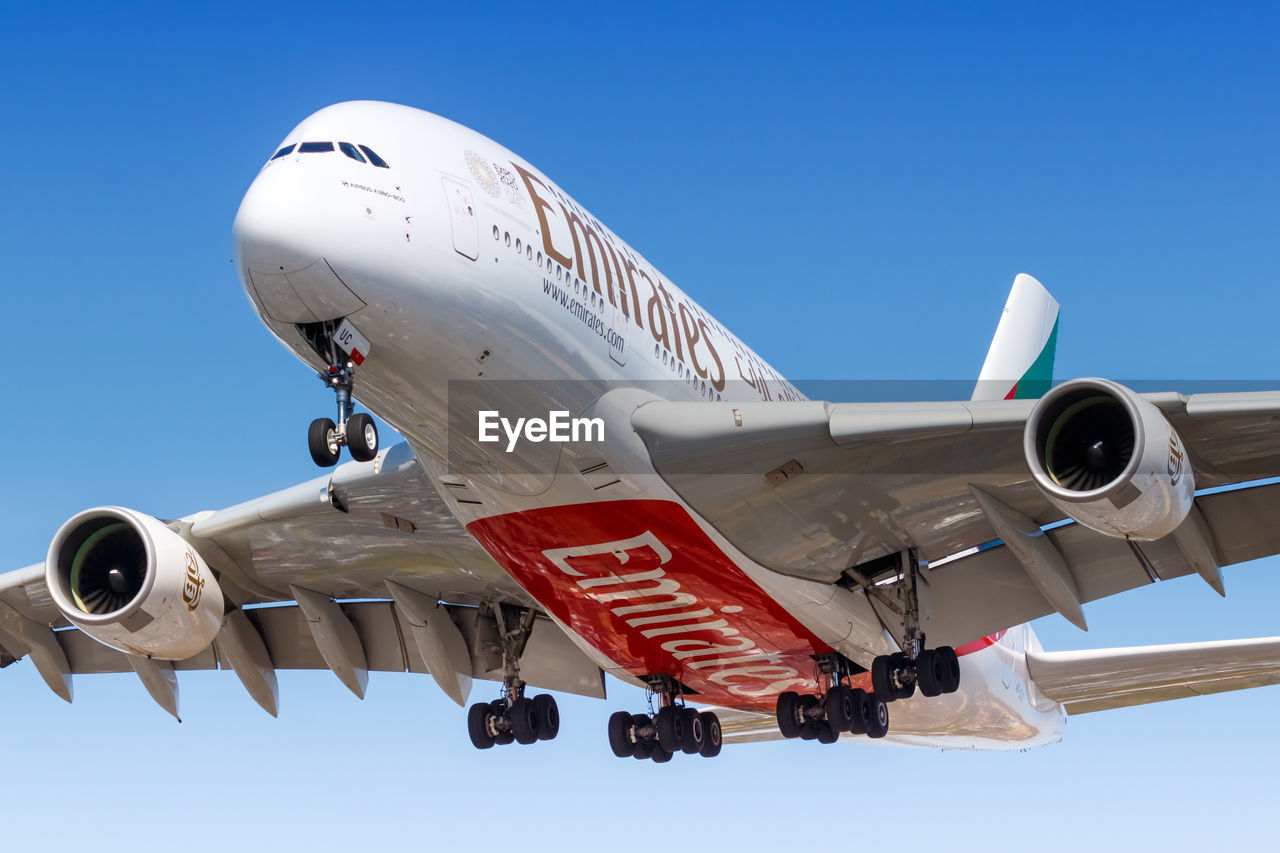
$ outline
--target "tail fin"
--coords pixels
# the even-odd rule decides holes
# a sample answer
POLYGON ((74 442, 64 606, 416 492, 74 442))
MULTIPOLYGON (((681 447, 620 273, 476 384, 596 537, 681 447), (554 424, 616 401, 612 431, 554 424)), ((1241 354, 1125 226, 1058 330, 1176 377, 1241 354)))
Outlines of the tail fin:
POLYGON ((1058 329, 1059 305, 1038 280, 1026 274, 1018 274, 1015 279, 973 394, 971 400, 1030 399, 1041 397, 1051 387, 1058 329))

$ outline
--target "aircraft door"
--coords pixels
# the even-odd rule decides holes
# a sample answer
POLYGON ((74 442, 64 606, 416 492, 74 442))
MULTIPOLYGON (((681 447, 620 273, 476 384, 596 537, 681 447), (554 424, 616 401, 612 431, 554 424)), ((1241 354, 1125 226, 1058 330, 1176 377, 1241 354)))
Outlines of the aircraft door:
POLYGON ((479 243, 478 221, 474 206, 473 194, 470 187, 454 179, 446 177, 442 180, 450 212, 453 246, 458 253, 472 260, 477 260, 479 243))

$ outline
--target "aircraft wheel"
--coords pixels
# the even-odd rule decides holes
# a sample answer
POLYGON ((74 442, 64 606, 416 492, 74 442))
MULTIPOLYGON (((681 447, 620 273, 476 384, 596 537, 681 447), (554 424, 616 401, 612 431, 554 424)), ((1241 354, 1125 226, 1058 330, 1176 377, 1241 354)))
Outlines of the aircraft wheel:
POLYGON ((358 461, 365 462, 372 460, 376 455, 379 447, 377 429, 372 417, 368 414, 362 412, 351 415, 347 421, 347 445, 353 458, 358 461))
POLYGON ((681 713, 681 708, 672 705, 660 709, 654 719, 658 741, 666 752, 673 753, 682 747, 685 735, 684 722, 681 713))
POLYGON ((629 757, 633 754, 635 745, 630 738, 630 731, 632 726, 631 715, 623 710, 611 715, 608 722, 608 738, 611 750, 616 757, 623 758, 629 757))
POLYGON ((874 658, 872 663, 871 674, 873 693, 878 696, 885 697, 892 697, 897 693, 890 676, 891 667, 890 656, 882 655, 874 658))
POLYGON ((646 740, 638 740, 634 746, 633 757, 639 760, 650 759, 660 746, 656 741, 646 740))
POLYGON ((831 726, 829 722, 819 722, 814 724, 818 726, 818 731, 815 739, 819 742, 825 744, 835 743, 840 738, 840 733, 834 730, 831 726))
POLYGON ((942 660, 942 680, 941 685, 943 693, 952 693, 958 690, 960 682, 960 669, 957 655, 953 647, 944 646, 934 650, 935 654, 942 660))
POLYGON ((780 733, 786 738, 795 738, 800 736, 802 723, 800 717, 800 695, 793 691, 788 691, 779 695, 776 707, 776 715, 780 733))
POLYGON ((467 722, 468 732, 473 745, 478 749, 490 749, 495 743, 495 738, 490 734, 488 725, 490 713, 490 707, 488 703, 476 703, 469 707, 467 722))
POLYGON ((845 684, 838 684, 829 690, 825 701, 827 718, 830 728, 836 735, 849 729, 855 712, 852 696, 852 689, 845 684))
POLYGON ((323 468, 331 467, 337 463, 340 455, 340 448, 337 442, 336 424, 330 418, 319 418, 311 422, 308 432, 308 447, 312 458, 316 465, 323 468))
POLYGON ((649 756, 652 761, 659 764, 668 762, 673 758, 673 753, 665 748, 661 743, 653 743, 651 752, 649 756))
POLYGON ((553 696, 549 694, 539 694, 533 698, 533 712, 535 719, 538 739, 548 741, 554 739, 558 734, 560 723, 557 704, 553 696))
POLYGON ((917 681, 921 693, 927 697, 934 697, 942 694, 943 680, 944 674, 942 657, 935 650, 926 650, 921 652, 916 661, 917 681))
POLYGON ((851 692, 851 702, 855 710, 849 726, 849 732, 856 734, 865 734, 872 714, 872 705, 869 695, 866 691, 855 687, 851 692))
POLYGON ((684 736, 680 749, 686 754, 696 754, 700 753, 705 735, 705 731, 701 715, 695 708, 681 708, 684 727, 684 736))
POLYGON ((887 706, 881 697, 874 695, 869 696, 871 713, 868 718, 866 733, 868 737, 876 739, 884 737, 888 731, 889 719, 887 706))
POLYGON ((516 741, 523 745, 528 745, 538 741, 537 719, 534 712, 534 706, 532 700, 522 697, 511 704, 510 713, 512 728, 516 741))
POLYGON ((704 757, 710 758, 718 755, 722 747, 722 734, 721 725, 717 715, 713 712, 707 711, 698 714, 702 723, 703 736, 700 754, 704 757))

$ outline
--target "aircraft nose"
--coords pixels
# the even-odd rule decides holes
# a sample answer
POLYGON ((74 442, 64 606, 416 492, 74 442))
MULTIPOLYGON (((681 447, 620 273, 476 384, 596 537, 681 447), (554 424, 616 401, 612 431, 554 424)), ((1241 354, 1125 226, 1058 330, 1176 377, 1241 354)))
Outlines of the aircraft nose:
POLYGON ((366 305, 335 273, 328 259, 343 247, 341 229, 323 188, 328 184, 306 164, 284 159, 268 164, 249 187, 233 223, 233 245, 235 261, 247 294, 260 315, 282 323, 309 323, 342 318, 366 305))

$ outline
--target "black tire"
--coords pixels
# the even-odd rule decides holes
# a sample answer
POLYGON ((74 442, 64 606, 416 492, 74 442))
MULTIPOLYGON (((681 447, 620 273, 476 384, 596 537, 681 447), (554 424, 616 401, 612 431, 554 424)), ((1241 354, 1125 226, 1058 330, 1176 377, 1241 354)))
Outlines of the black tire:
POLYGON ((560 722, 556 700, 549 694, 539 694, 533 698, 533 711, 536 721, 538 739, 546 741, 553 740, 558 734, 560 722))
POLYGON ((682 709, 675 706, 668 706, 659 710, 654 719, 658 742, 667 753, 673 753, 681 749, 685 737, 684 722, 681 713, 682 709))
POLYGON ((495 744, 493 736, 489 734, 488 725, 490 713, 489 703, 475 703, 468 709, 467 724, 468 732, 472 743, 478 749, 489 749, 495 744))
MULTIPOLYGON (((883 697, 892 697, 896 696, 896 689, 890 677, 891 667, 891 656, 882 655, 874 658, 871 670, 872 690, 873 694, 883 697)), ((893 701, 889 698, 885 701, 893 701)))
POLYGON ((649 757, 655 763, 665 763, 670 761, 673 757, 673 753, 663 747, 661 743, 654 743, 653 748, 649 757))
POLYGON ((537 741, 538 737, 537 719, 534 712, 533 701, 527 698, 521 698, 512 703, 509 713, 516 742, 526 746, 537 741))
MULTIPOLYGON (((508 745, 514 742, 515 738, 514 734, 509 726, 504 727, 496 725, 494 727, 495 731, 494 740, 497 745, 508 745)), ((507 703, 502 698, 489 703, 490 711, 491 715, 495 718, 495 723, 500 719, 505 719, 507 712, 507 703)))
POLYGON ((801 723, 799 719, 800 697, 796 692, 788 691, 779 695, 776 707, 776 717, 779 729, 784 738, 795 738, 800 736, 801 730, 801 723))
POLYGON ((868 737, 875 739, 882 738, 887 734, 889 722, 888 712, 886 703, 878 696, 874 694, 869 696, 871 712, 868 718, 866 733, 868 737))
POLYGON ((631 715, 623 710, 611 715, 608 722, 608 737, 610 748, 615 756, 621 758, 630 757, 634 751, 634 744, 631 739, 630 732, 632 726, 631 715))
POLYGON ((632 753, 633 757, 639 760, 649 759, 660 746, 656 741, 648 740, 641 740, 636 742, 632 753))
POLYGON ((851 688, 843 684, 838 684, 829 691, 826 698, 826 711, 829 728, 837 735, 848 730, 852 723, 855 710, 853 703, 851 688))
POLYGON ((926 650, 921 652, 916 661, 917 682, 921 693, 927 697, 936 697, 942 693, 943 667, 941 657, 935 650, 926 650))
POLYGON ((828 721, 819 724, 819 728, 816 740, 821 743, 826 744, 834 743, 839 740, 840 734, 832 728, 830 722, 828 721))
POLYGON ((960 684, 960 669, 957 655, 953 647, 944 646, 934 650, 942 662, 942 692, 947 694, 956 692, 960 684))
POLYGON ((331 467, 336 464, 340 456, 340 448, 336 442, 336 425, 330 418, 319 418, 311 422, 308 432, 308 447, 312 458, 316 465, 323 468, 331 467))
POLYGON ((713 758, 719 754, 723 746, 721 725, 717 715, 713 712, 705 711, 698 714, 702 723, 703 735, 702 745, 700 749, 700 755, 707 758, 713 758))
MULTIPOLYGON (((910 658, 904 653, 899 652, 890 656, 890 670, 900 675, 912 666, 910 658)), ((894 699, 907 699, 914 695, 917 686, 914 681, 904 682, 894 690, 894 699)))
POLYGON ((854 734, 865 734, 872 714, 872 707, 869 695, 866 691, 855 687, 851 692, 851 699, 854 709, 854 714, 850 724, 849 731, 854 734))
POLYGON ((704 736, 704 728, 701 715, 696 709, 687 707, 680 710, 684 725, 684 738, 681 745, 681 750, 686 754, 692 755, 700 753, 704 736))
POLYGON ((825 722, 820 722, 807 720, 802 724, 800 736, 801 740, 815 740, 819 737, 822 730, 826 728, 825 722))
POLYGON ((370 461, 375 457, 379 448, 379 443, 376 425, 369 414, 361 412, 353 414, 347 420, 347 445, 353 459, 362 462, 370 461))

